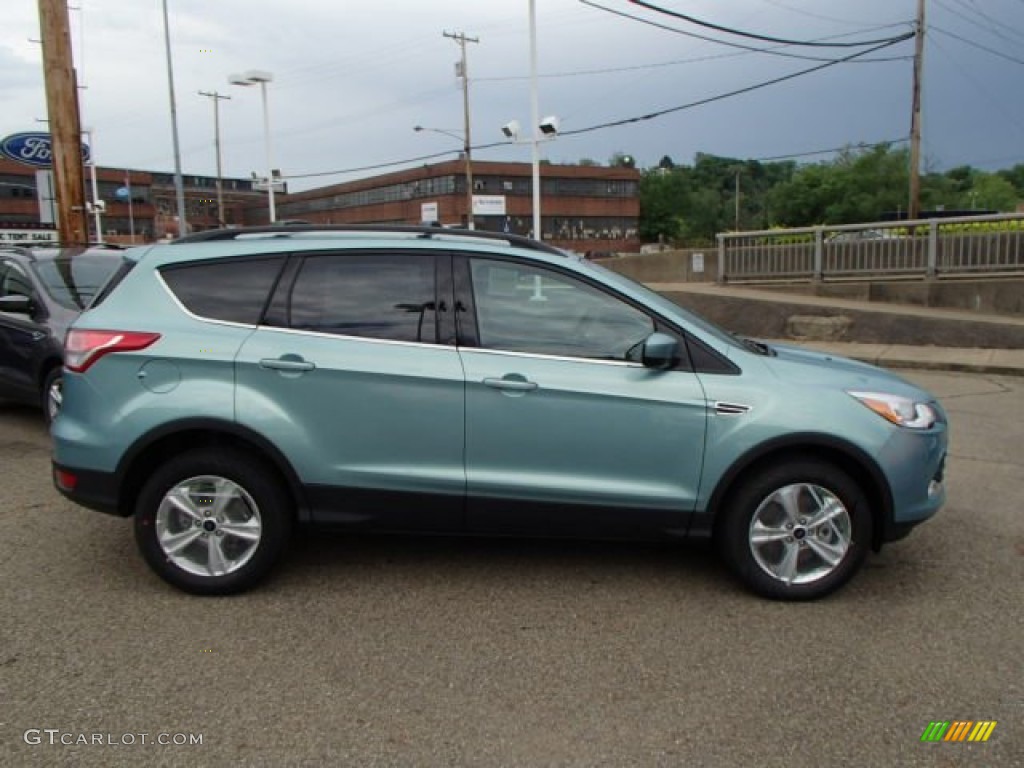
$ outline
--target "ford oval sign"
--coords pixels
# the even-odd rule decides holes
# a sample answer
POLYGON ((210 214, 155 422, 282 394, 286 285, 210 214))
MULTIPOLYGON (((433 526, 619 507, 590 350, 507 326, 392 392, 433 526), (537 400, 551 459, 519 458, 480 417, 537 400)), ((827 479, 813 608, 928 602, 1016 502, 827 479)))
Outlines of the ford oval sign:
MULTIPOLYGON (((50 133, 38 132, 24 132, 7 136, 0 143, 0 155, 17 162, 40 168, 48 168, 52 166, 53 153, 50 133)), ((82 156, 83 162, 89 162, 90 154, 88 146, 82 143, 82 156)))

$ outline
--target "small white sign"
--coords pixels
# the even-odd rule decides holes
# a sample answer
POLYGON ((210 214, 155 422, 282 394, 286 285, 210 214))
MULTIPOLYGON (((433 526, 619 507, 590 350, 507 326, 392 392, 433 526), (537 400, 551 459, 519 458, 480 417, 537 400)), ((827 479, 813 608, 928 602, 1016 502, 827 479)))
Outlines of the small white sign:
POLYGON ((691 258, 692 262, 692 273, 703 273, 705 270, 705 261, 703 253, 694 253, 691 258))
POLYGON ((506 216, 506 197, 503 195, 473 195, 473 216, 485 216, 489 215, 506 216))
POLYGON ((421 203, 421 222, 428 224, 439 221, 439 204, 435 201, 433 202, 429 202, 421 203))
POLYGON ((0 243, 7 244, 30 244, 42 242, 52 242, 58 240, 58 234, 57 230, 32 229, 30 230, 6 229, 0 229, 0 243))

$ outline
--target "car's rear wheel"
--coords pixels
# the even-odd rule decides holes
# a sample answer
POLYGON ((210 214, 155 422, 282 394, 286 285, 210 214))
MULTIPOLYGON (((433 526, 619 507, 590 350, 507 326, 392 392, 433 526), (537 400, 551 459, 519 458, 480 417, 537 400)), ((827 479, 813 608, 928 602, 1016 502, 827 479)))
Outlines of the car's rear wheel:
POLYGON ((43 408, 45 421, 47 426, 51 424, 58 414, 63 402, 63 368, 58 365, 50 370, 44 378, 41 390, 41 403, 43 408))
POLYGON ((864 492, 850 476, 831 464, 811 459, 776 464, 740 480, 740 484, 727 503, 721 525, 716 530, 719 548, 731 569, 754 592, 771 598, 798 600, 819 598, 842 586, 859 570, 868 552, 872 536, 873 520, 864 492))
POLYGON ((135 535, 140 550, 150 567, 168 583, 191 593, 210 595, 237 593, 250 588, 266 576, 279 559, 291 531, 292 506, 276 474, 261 462, 240 454, 202 450, 176 457, 159 467, 145 484, 138 498, 135 516, 135 535))

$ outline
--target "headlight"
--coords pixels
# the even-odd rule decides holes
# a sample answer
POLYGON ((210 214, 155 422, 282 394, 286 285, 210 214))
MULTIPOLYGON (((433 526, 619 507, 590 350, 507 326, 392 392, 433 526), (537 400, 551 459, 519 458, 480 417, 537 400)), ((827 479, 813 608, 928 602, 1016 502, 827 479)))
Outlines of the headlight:
POLYGON ((937 420, 936 411, 928 404, 897 395, 871 392, 849 392, 849 394, 876 413, 895 425, 913 429, 927 429, 933 426, 937 420))

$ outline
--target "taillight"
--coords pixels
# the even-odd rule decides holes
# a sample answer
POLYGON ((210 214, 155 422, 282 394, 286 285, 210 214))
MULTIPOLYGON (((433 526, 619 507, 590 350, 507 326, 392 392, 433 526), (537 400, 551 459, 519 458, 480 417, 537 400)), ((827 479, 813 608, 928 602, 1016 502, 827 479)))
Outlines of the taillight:
POLYGON ((74 491, 77 485, 78 477, 69 471, 59 469, 55 469, 54 474, 55 483, 61 490, 68 491, 74 491))
POLYGON ((80 373, 84 372, 103 356, 111 353, 141 350, 147 348, 160 338, 160 334, 142 332, 76 329, 70 329, 65 340, 64 361, 65 365, 69 370, 80 373))

